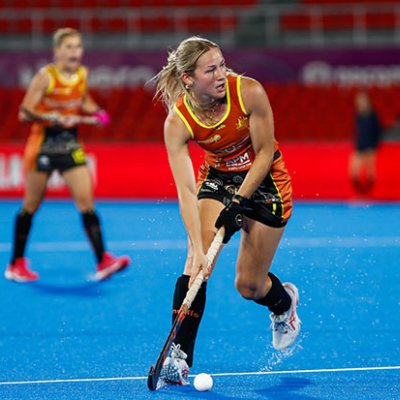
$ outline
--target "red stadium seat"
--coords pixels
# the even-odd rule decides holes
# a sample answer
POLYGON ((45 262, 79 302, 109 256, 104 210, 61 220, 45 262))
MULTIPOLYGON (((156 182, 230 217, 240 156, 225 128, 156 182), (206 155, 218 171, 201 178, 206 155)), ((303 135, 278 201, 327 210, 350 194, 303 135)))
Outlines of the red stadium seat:
MULTIPOLYGON (((301 0, 301 3, 310 5, 329 4, 335 5, 336 4, 343 4, 348 5, 350 1, 346 0, 301 0)), ((352 0, 351 3, 362 4, 382 4, 382 0, 352 0)))
POLYGON ((174 26, 174 22, 172 18, 167 16, 161 16, 159 17, 155 17, 151 18, 141 17, 140 19, 133 21, 133 26, 139 30, 145 32, 153 32, 172 31, 174 26))
POLYGON ((366 27, 369 29, 394 29, 396 26, 396 16, 394 13, 384 12, 376 13, 378 12, 374 13, 367 13, 366 16, 366 27))
MULTIPOLYGON (((354 97, 357 87, 344 88, 333 86, 307 86, 295 83, 289 84, 266 84, 265 87, 271 103, 274 114, 276 136, 279 141, 298 140, 324 141, 329 140, 348 140, 353 138, 354 132, 354 97)), ((153 103, 153 93, 143 88, 119 88, 96 90, 91 91, 95 100, 111 114, 111 123, 103 128, 87 126, 82 126, 80 135, 85 142, 96 141, 161 141, 163 137, 163 125, 166 113, 162 102, 153 103)), ((8 88, 0 87, 0 114, 5 117, 0 128, 0 142, 24 141, 29 131, 29 125, 18 123, 18 107, 24 95, 24 90, 16 88, 8 88)), ((400 85, 390 87, 372 87, 368 89, 373 103, 385 129, 392 126, 400 114, 400 105, 395 100, 400 89, 400 85)))
POLYGON ((221 17, 223 18, 212 16, 203 16, 201 17, 189 17, 185 19, 182 23, 191 31, 196 32, 203 32, 216 31, 226 29, 233 29, 237 24, 237 17, 221 17))
POLYGON ((290 12, 281 16, 280 25, 282 29, 291 31, 302 30, 309 30, 317 27, 326 30, 351 30, 360 25, 361 24, 367 29, 373 30, 376 29, 394 29, 396 26, 396 16, 394 13, 386 12, 381 12, 367 13, 364 20, 363 17, 359 18, 356 14, 347 12, 345 13, 322 13, 320 17, 302 13, 290 12))

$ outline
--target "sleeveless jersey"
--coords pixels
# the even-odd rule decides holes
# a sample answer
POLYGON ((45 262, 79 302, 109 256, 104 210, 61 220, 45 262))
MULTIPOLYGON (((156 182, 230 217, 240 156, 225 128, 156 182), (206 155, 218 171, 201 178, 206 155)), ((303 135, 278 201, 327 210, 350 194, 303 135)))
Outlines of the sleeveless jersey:
MULTIPOLYGON (((45 95, 37 107, 37 111, 41 113, 57 112, 62 115, 79 114, 82 103, 83 95, 86 90, 87 84, 87 76, 86 67, 80 66, 74 76, 71 80, 64 79, 55 64, 49 64, 42 68, 48 73, 50 80, 45 95)), ((42 126, 44 123, 34 123, 33 126, 38 125, 42 126)))
MULTIPOLYGON (((67 80, 63 77, 55 64, 48 64, 41 69, 46 71, 49 77, 49 84, 43 97, 35 109, 40 113, 49 113, 56 112, 62 115, 79 114, 83 100, 83 96, 87 87, 87 69, 83 66, 79 67, 72 79, 67 80)), ((31 127, 31 133, 28 139, 25 151, 25 167, 30 168, 37 153, 45 137, 45 130, 52 123, 45 121, 34 122, 31 127)))
MULTIPOLYGON (((186 95, 179 98, 174 107, 175 110, 182 120, 189 131, 191 136, 206 152, 205 158, 205 162, 212 167, 221 171, 245 171, 249 169, 255 157, 254 149, 251 142, 249 124, 249 114, 247 113, 242 100, 240 86, 241 76, 233 76, 229 75, 227 78, 226 91, 226 111, 224 115, 216 124, 209 126, 199 120, 190 107, 187 100, 186 95)), ((278 145, 275 140, 275 151, 278 150, 278 145)))

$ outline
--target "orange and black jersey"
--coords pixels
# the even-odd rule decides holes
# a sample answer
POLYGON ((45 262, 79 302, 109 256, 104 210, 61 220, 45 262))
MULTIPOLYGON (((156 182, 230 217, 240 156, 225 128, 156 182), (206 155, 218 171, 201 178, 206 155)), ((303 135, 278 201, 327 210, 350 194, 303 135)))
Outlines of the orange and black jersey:
MULTIPOLYGON (((87 88, 87 71, 84 66, 80 66, 74 75, 68 80, 64 78, 55 64, 48 64, 41 69, 49 76, 49 83, 42 98, 35 111, 41 114, 51 113, 55 112, 62 115, 79 115, 87 88)), ((25 151, 24 163, 26 168, 31 169, 37 168, 35 166, 37 155, 45 148, 53 147, 54 152, 59 152, 60 149, 75 150, 80 146, 76 143, 77 137, 77 127, 66 129, 59 127, 52 126, 50 122, 42 121, 40 122, 34 122, 31 127, 31 131, 25 151), (65 142, 68 142, 67 147, 65 142)))
MULTIPOLYGON (((189 131, 191 136, 206 152, 205 162, 215 169, 223 171, 244 171, 249 169, 255 157, 255 153, 251 141, 249 123, 249 115, 246 110, 242 100, 240 85, 241 85, 241 76, 228 75, 227 79, 226 92, 226 111, 224 115, 216 124, 209 126, 202 123, 189 106, 186 96, 182 96, 175 105, 174 109, 180 117, 189 131)), ((275 140, 275 151, 278 151, 278 145, 275 140)))
MULTIPOLYGON (((255 158, 255 153, 251 142, 249 120, 249 115, 245 108, 241 94, 241 76, 227 76, 226 95, 227 108, 223 117, 214 125, 208 126, 201 122, 190 107, 186 96, 182 96, 175 105, 174 110, 180 117, 189 131, 191 136, 206 152, 205 160, 199 171, 198 180, 198 199, 211 198, 226 204, 238 190, 255 158)), ((292 209, 292 192, 291 181, 276 140, 274 138, 274 155, 271 167, 267 175, 248 201, 244 213, 248 217, 270 226, 277 227, 284 226, 291 215, 292 209)))
MULTIPOLYGON (((49 113, 56 112, 62 115, 66 115, 79 114, 82 106, 83 100, 87 87, 87 71, 84 66, 80 66, 72 78, 68 80, 64 78, 55 64, 49 64, 41 69, 48 74, 49 80, 49 84, 39 104, 37 105, 36 110, 40 113, 49 113)), ((36 122, 32 124, 32 133, 43 131, 43 127, 48 126, 49 122, 36 122)))

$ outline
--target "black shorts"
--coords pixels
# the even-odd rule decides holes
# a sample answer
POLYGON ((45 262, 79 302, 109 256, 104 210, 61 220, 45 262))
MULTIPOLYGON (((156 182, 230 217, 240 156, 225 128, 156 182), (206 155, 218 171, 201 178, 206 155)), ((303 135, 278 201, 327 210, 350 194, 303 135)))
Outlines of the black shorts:
POLYGON ((82 148, 80 147, 70 151, 69 153, 63 154, 58 154, 42 152, 39 153, 36 159, 35 168, 36 171, 47 172, 51 172, 57 170, 62 173, 72 168, 80 166, 87 165, 86 156, 82 148))
MULTIPOLYGON (((279 180, 274 179, 273 168, 271 171, 249 199, 244 203, 244 215, 247 217, 272 227, 282 227, 286 225, 291 214, 292 204, 290 176, 286 173, 284 178, 280 173, 279 180)), ((223 172, 203 164, 199 171, 198 192, 198 199, 215 199, 226 205, 230 202, 233 196, 238 190, 245 178, 247 171, 241 172, 223 172)))
POLYGON ((61 173, 72 168, 88 164, 87 163, 86 156, 84 151, 77 140, 77 132, 76 128, 64 129, 46 128, 44 139, 39 149, 35 162, 35 171, 50 172, 57 170, 61 173))

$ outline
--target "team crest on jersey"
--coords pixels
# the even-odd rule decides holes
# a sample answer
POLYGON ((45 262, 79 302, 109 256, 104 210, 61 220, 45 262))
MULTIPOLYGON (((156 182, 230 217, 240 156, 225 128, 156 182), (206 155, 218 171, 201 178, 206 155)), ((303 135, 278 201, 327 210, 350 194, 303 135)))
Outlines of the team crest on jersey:
POLYGON ((236 128, 237 130, 241 130, 245 129, 249 127, 249 121, 248 117, 244 117, 242 116, 240 117, 239 117, 236 123, 236 128))

